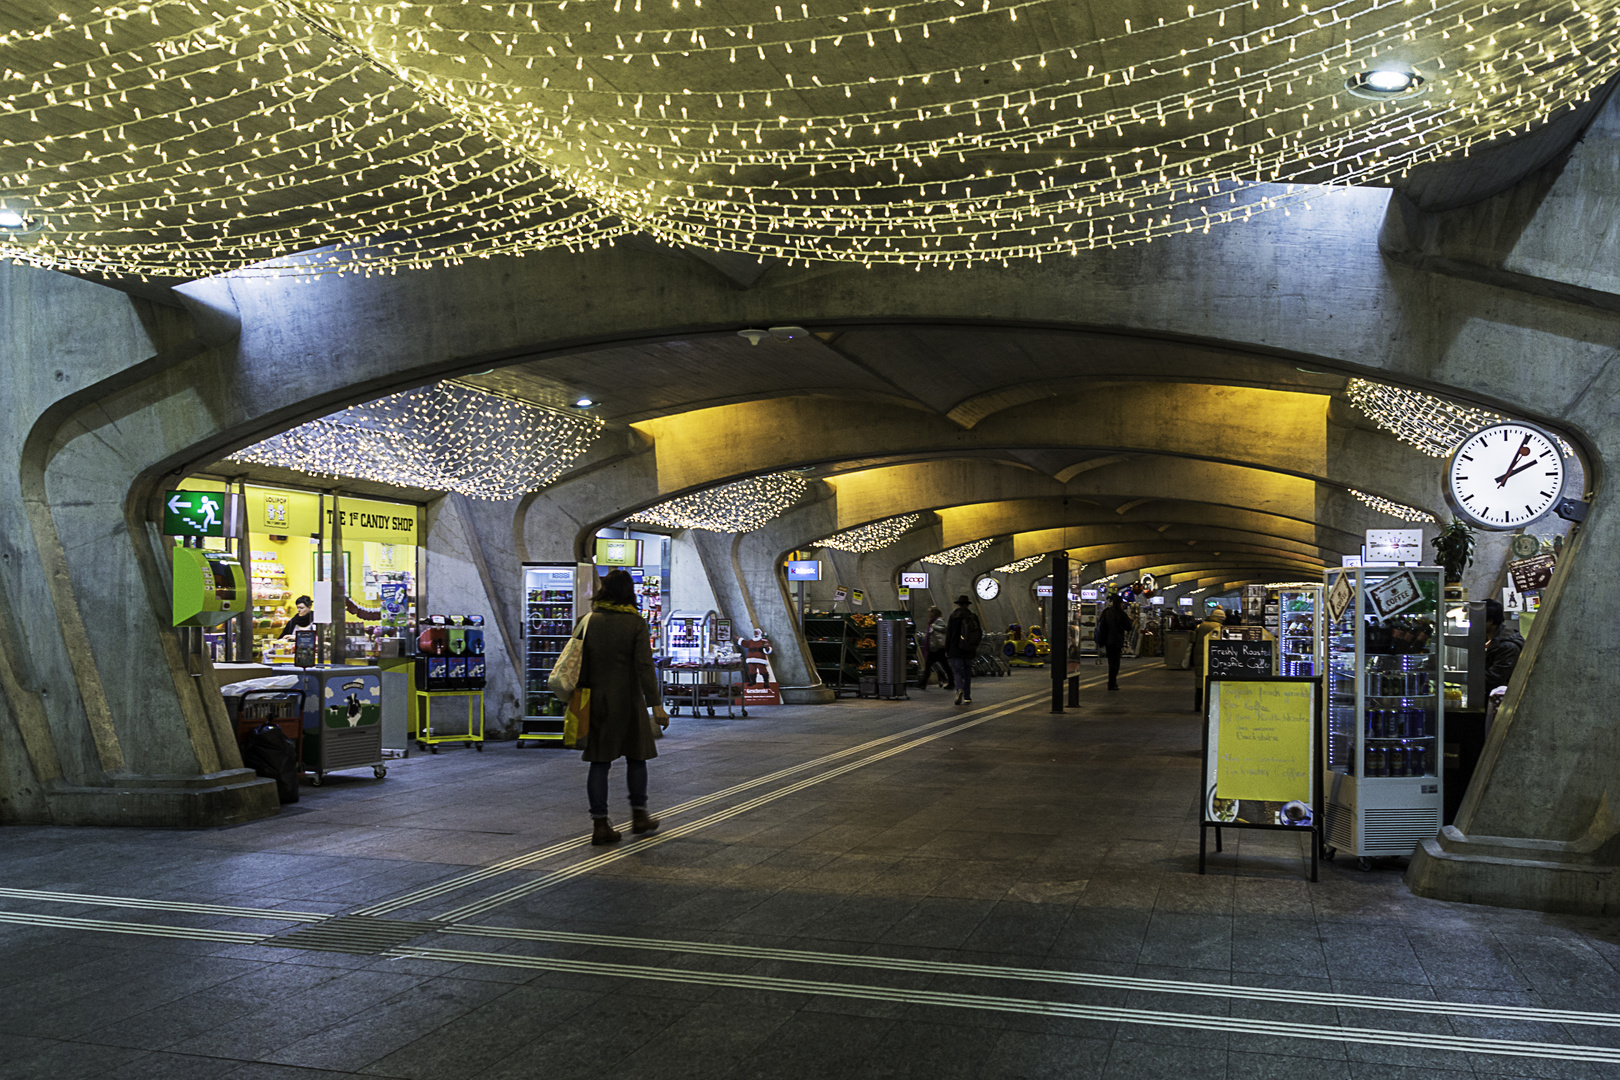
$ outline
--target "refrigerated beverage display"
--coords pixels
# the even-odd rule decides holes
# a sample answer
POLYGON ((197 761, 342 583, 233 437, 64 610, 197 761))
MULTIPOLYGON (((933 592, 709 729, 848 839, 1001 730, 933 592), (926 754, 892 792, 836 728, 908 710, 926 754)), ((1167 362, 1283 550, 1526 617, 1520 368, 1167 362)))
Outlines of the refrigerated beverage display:
POLYGON ((520 740, 560 739, 562 731, 562 718, 566 703, 556 699, 549 689, 550 672, 575 627, 576 567, 572 564, 525 564, 523 568, 525 683, 524 715, 520 721, 520 740))
POLYGON ((1323 815, 1329 849, 1365 858, 1411 855, 1415 834, 1437 834, 1443 819, 1443 744, 1445 722, 1438 621, 1445 571, 1437 567, 1332 567, 1324 573, 1324 604, 1315 612, 1325 651, 1326 782, 1332 794, 1323 815), (1329 606, 1341 613, 1330 619, 1329 606))

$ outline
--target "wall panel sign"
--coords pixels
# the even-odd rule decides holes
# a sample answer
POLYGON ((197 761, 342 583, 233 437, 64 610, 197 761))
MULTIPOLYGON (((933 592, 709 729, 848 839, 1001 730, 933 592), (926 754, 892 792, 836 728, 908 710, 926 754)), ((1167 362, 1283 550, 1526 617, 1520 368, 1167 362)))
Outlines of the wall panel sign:
POLYGON ((908 588, 923 589, 929 589, 929 574, 925 572, 907 572, 900 575, 900 584, 908 588))
POLYGON ((787 564, 787 580, 792 581, 819 581, 821 577, 821 564, 819 560, 789 560, 787 564))

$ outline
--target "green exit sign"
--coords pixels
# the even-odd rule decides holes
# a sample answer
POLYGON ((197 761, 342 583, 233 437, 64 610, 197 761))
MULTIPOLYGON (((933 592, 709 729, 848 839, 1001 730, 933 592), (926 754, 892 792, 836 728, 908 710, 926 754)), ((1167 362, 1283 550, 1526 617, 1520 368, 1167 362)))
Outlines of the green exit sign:
POLYGON ((167 491, 163 497, 163 535, 190 537, 222 537, 235 534, 238 504, 237 496, 227 493, 198 491, 167 491))

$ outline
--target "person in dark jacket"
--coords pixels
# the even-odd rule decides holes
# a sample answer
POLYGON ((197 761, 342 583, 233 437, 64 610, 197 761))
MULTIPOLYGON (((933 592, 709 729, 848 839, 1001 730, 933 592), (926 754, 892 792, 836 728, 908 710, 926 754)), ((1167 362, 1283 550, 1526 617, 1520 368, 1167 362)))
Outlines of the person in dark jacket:
POLYGON ((1131 626, 1131 620, 1124 610, 1121 598, 1116 592, 1098 620, 1095 634, 1098 647, 1106 653, 1108 660, 1108 691, 1119 691, 1117 680, 1122 654, 1131 626))
POLYGON ((947 624, 945 652, 950 662, 957 691, 956 704, 971 704, 971 689, 972 667, 982 635, 982 628, 977 616, 971 609, 972 602, 966 594, 956 599, 956 606, 947 624))
POLYGON ((299 595, 295 601, 296 614, 287 620, 278 635, 279 638, 292 638, 297 630, 310 628, 313 624, 313 616, 312 599, 307 595, 299 595))
POLYGON ((648 813, 647 760, 658 755, 647 708, 660 725, 667 728, 669 717, 663 706, 651 650, 648 624, 636 609, 633 578, 625 570, 613 570, 601 581, 585 626, 580 686, 591 690, 589 725, 582 758, 590 764, 587 792, 593 827, 592 845, 614 844, 622 835, 612 827, 607 806, 611 762, 622 756, 626 759, 633 834, 652 832, 660 823, 648 813))
POLYGON ((1504 610, 1500 602, 1488 599, 1485 603, 1486 642, 1485 653, 1486 685, 1487 694, 1498 687, 1506 686, 1517 663, 1525 643, 1522 637, 1514 630, 1506 627, 1504 623, 1504 610))

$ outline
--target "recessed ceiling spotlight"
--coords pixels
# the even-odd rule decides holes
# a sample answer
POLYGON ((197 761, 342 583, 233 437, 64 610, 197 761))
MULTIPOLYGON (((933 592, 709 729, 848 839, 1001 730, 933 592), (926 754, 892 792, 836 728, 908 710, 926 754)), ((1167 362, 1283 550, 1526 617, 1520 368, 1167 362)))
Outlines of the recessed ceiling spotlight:
POLYGON ((592 407, 597 404, 593 399, 587 396, 582 396, 572 403, 574 407, 583 409, 592 407))
POLYGON ((22 213, 12 207, 0 207, 0 228, 9 229, 21 229, 27 225, 27 219, 22 213))
POLYGON ((1386 100, 1408 96, 1421 92, 1426 80, 1419 72, 1409 66, 1388 66, 1353 74, 1345 82, 1346 90, 1354 96, 1372 100, 1386 100))

